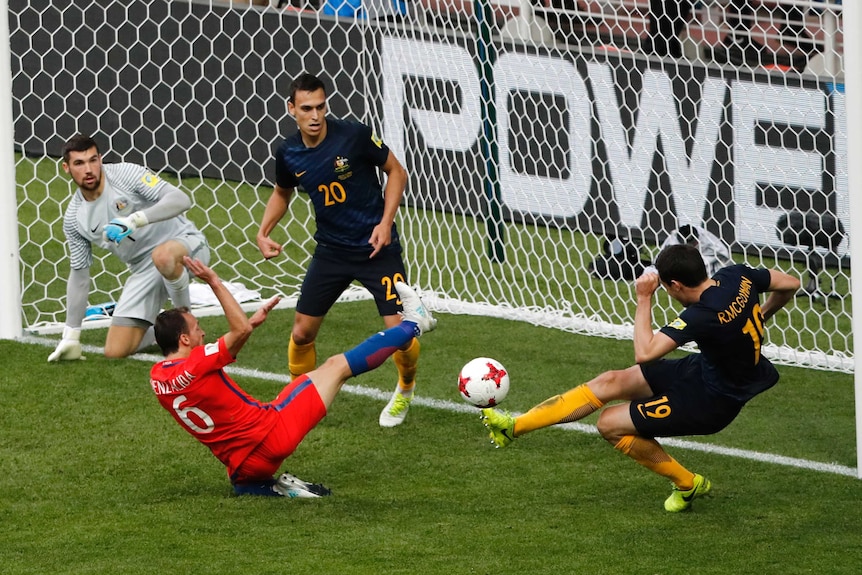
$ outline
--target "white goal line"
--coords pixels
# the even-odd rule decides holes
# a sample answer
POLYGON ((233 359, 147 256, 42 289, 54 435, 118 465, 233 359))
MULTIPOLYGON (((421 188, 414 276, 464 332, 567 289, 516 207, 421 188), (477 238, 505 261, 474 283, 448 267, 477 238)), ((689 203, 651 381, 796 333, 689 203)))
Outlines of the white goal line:
MULTIPOLYGON (((857 469, 833 463, 826 463, 762 452, 726 447, 712 444, 672 438, 659 438, 661 444, 682 449, 720 455, 778 465, 857 478, 857 469)), ((458 402, 415 396, 411 404, 435 409, 472 415, 478 419, 479 413, 478 409, 463 402, 458 402)), ((268 372, 234 366, 230 366, 225 370, 232 375, 277 382, 286 386, 291 380, 289 375, 268 372)), ((344 393, 372 398, 384 402, 390 400, 391 392, 352 384, 345 384, 342 389, 344 393)), ((556 426, 556 428, 590 434, 598 434, 596 426, 580 423, 567 423, 556 426)), ((32 336, 24 336, 17 341, 53 348, 56 344, 56 340, 32 336)), ((130 359, 152 363, 160 361, 164 358, 158 355, 141 353, 130 356, 130 359)), ((82 347, 86 353, 98 355, 103 352, 101 347, 87 345, 82 347)), ((516 417, 520 412, 512 412, 516 417)), ((481 433, 481 429, 476 430, 481 433)))

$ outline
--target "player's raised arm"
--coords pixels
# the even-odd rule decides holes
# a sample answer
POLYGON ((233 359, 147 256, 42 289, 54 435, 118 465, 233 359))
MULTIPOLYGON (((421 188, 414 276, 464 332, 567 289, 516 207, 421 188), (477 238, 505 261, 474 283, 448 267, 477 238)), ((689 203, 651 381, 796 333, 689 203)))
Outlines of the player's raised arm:
POLYGON ((256 238, 257 244, 261 253, 265 259, 269 259, 282 253, 283 247, 269 237, 272 231, 286 213, 294 188, 285 188, 276 184, 266 206, 256 238))
POLYGON ((652 271, 646 271, 635 281, 635 286, 637 305, 635 314, 633 343, 636 363, 645 363, 662 357, 678 346, 671 338, 660 332, 654 332, 652 324, 652 308, 654 295, 660 284, 659 275, 652 271))
POLYGON ((779 310, 792 300, 800 288, 801 284, 800 280, 796 277, 775 269, 770 269, 770 278, 769 295, 761 307, 761 310, 764 320, 768 320, 779 310))
POLYGON ((273 309, 281 298, 277 296, 271 299, 258 310, 251 319, 247 317, 246 313, 220 279, 216 272, 198 260, 185 256, 184 263, 190 272, 209 285, 221 305, 228 323, 229 330, 223 337, 227 348, 234 357, 236 356, 251 335, 252 331, 266 319, 268 313, 273 309))

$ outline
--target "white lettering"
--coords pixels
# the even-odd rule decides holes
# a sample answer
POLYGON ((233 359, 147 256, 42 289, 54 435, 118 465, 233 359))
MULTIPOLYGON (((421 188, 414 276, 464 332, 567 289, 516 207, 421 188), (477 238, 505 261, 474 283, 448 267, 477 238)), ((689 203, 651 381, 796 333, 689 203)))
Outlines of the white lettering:
POLYGON ((384 114, 383 137, 389 147, 398 158, 405 158, 405 126, 403 120, 403 111, 405 107, 405 83, 410 81, 410 76, 445 80, 458 84, 461 95, 459 114, 438 111, 408 108, 409 116, 422 135, 428 147, 462 152, 468 150, 476 143, 481 125, 481 115, 480 110, 481 96, 479 81, 475 65, 469 54, 462 47, 388 37, 384 36, 381 49, 384 114))
MULTIPOLYGON (((736 241, 747 244, 782 246, 774 230, 777 219, 786 209, 766 206, 757 191, 764 188, 821 190, 825 152, 783 148, 758 136, 759 129, 785 124, 818 132, 826 130, 826 95, 819 89, 808 89, 708 77, 701 84, 696 118, 681 116, 671 76, 661 70, 645 69, 631 127, 620 108, 631 103, 619 102, 618 78, 613 72, 618 62, 587 62, 588 83, 571 61, 550 55, 503 52, 494 65, 499 178, 502 201, 510 210, 566 219, 582 213, 598 174, 608 174, 613 197, 599 199, 616 205, 620 224, 637 229, 643 224, 654 163, 660 160, 668 179, 677 223, 701 225, 711 188, 719 191, 721 201, 733 201, 727 210, 735 225, 736 241), (566 131, 570 149, 563 151, 569 170, 565 179, 518 172, 510 145, 512 93, 551 94, 565 99, 568 124, 559 128, 566 131), (717 169, 716 149, 729 144, 734 181, 711 181, 714 174, 726 173, 717 169), (731 102, 732 130, 721 131, 728 91, 731 102), (607 166, 596 165, 595 148, 603 145, 607 155, 607 166), (594 120, 599 124, 599 141, 594 141, 591 127, 594 120), (681 129, 683 120, 698 123, 690 130, 681 129), (657 159, 660 145, 664 155, 657 159), (586 86, 592 87, 592 101, 586 86)), ((387 143, 398 156, 405 157, 405 111, 429 148, 465 152, 476 148, 482 127, 480 82, 472 55, 460 46, 385 37, 382 44, 384 133, 387 143), (414 78, 453 83, 462 97, 454 112, 420 109, 406 98, 414 78)), ((833 93, 836 207, 845 229, 849 229, 849 192, 847 184, 846 111, 844 94, 833 93)), ((846 253, 847 240, 843 241, 839 253, 846 253)), ((432 163, 419 169, 435 168, 432 163)))
POLYGON ((735 162, 734 203, 736 238, 739 242, 766 245, 777 244, 776 222, 785 209, 763 205, 758 199, 758 185, 801 187, 818 191, 822 186, 823 158, 820 152, 783 148, 756 143, 755 136, 759 123, 804 126, 816 131, 825 129, 825 99, 822 91, 799 88, 774 86, 748 82, 735 82, 732 89, 732 108, 734 132, 734 156, 735 162))
MULTIPOLYGON (((700 105, 690 158, 686 155, 684 142, 679 131, 675 129, 670 132, 665 130, 661 132, 665 155, 665 163, 672 189, 673 200, 679 225, 702 225, 707 196, 711 182, 712 169, 715 159, 715 150, 719 141, 724 102, 724 97, 728 89, 726 82, 715 78, 708 78, 703 82, 700 105)), ((675 121, 669 123, 678 128, 679 123, 675 121)))
POLYGON ((513 210, 559 217, 573 217, 582 210, 589 194, 592 181, 591 148, 590 130, 591 120, 590 102, 585 84, 572 63, 531 55, 510 53, 500 56, 495 66, 496 103, 498 124, 497 140, 499 144, 499 175, 502 201, 513 210), (565 97, 569 123, 566 128, 570 145, 566 155, 571 177, 563 179, 535 176, 516 172, 512 164, 509 143, 509 115, 510 94, 518 91, 553 94, 565 97))

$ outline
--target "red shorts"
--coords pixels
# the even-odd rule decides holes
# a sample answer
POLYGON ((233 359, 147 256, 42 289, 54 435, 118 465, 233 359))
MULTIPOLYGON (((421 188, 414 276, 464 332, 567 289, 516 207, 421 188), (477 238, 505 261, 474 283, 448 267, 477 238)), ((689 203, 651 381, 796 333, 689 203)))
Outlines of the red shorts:
POLYGON ((272 478, 286 458, 293 452, 309 431, 315 427, 326 414, 326 408, 316 388, 306 374, 302 375, 288 384, 270 405, 278 411, 277 423, 270 431, 266 437, 231 475, 231 481, 235 483, 262 481, 272 478))

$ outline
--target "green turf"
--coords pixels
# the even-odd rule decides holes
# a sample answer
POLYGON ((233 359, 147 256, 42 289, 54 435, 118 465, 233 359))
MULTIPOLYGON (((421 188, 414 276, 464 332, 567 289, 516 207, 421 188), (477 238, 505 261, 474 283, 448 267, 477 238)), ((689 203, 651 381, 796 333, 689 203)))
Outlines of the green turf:
MULTIPOLYGON (((91 353, 85 362, 46 364, 49 347, 0 340, 5 369, 0 407, 0 572, 8 574, 244 573, 290 575, 336 573, 479 574, 619 574, 858 573, 862 558, 862 483, 853 477, 682 449, 669 449, 685 465, 712 478, 715 496, 695 503, 694 512, 670 516, 661 507, 670 485, 619 454, 596 435, 556 429, 538 431, 499 451, 490 446, 476 415, 416 405, 401 428, 380 429, 376 418, 385 401, 342 393, 325 419, 300 446, 284 467, 305 479, 326 483, 335 495, 322 501, 294 501, 232 497, 222 466, 160 407, 147 384, 148 363, 131 359, 110 361, 91 353)), ((489 355, 502 361, 512 374, 512 388, 505 406, 519 412, 606 369, 625 367, 632 361, 631 343, 579 336, 499 319, 441 315, 439 330, 423 338, 418 394, 457 402, 455 376, 461 364, 474 356, 489 355)), ((728 429, 700 442, 856 467, 852 376, 782 367, 779 386, 752 401, 728 429)), ((324 323, 319 342, 320 357, 343 350, 379 327, 371 302, 338 305, 324 323)), ((276 311, 241 353, 238 367, 284 373, 285 338, 292 312, 276 311)), ((395 381, 391 362, 350 382, 388 392, 395 381)), ((241 377, 242 385, 261 399, 273 398, 280 386, 271 381, 241 377)), ((202 318, 210 340, 226 328, 222 318, 202 318)), ((84 343, 100 345, 105 332, 84 331, 84 343)))

